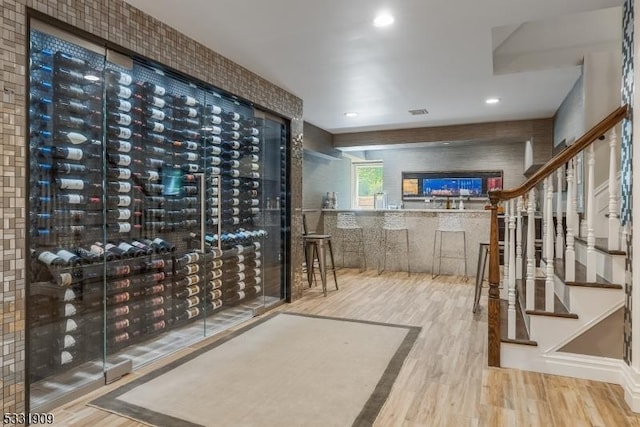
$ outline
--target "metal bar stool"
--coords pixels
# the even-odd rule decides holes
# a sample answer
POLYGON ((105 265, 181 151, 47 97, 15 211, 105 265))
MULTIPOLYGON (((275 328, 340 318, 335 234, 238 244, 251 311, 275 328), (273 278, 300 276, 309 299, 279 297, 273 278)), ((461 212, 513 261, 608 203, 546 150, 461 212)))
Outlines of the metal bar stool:
POLYGON ((456 214, 442 213, 438 215, 438 226, 435 232, 434 238, 432 264, 432 279, 440 275, 442 260, 443 258, 454 259, 464 259, 464 279, 468 280, 467 269, 466 234, 461 224, 460 217, 456 214), (463 256, 455 255, 442 255, 442 244, 446 233, 458 234, 462 234, 463 256), (439 242, 438 259, 439 259, 437 273, 435 269, 436 249, 439 236, 439 242))
POLYGON ((354 212, 339 212, 337 215, 337 226, 336 230, 340 240, 340 247, 342 255, 342 266, 345 266, 345 252, 357 253, 359 254, 361 265, 360 272, 366 270, 366 260, 364 246, 364 233, 362 227, 359 226, 354 212), (356 249, 350 249, 354 247, 356 249))
POLYGON ((484 281, 484 277, 489 251, 489 243, 479 243, 478 263, 477 270, 475 286, 475 291, 473 309, 473 313, 476 313, 479 303, 481 296, 482 285, 484 281))
POLYGON ((395 232, 404 232, 405 236, 407 267, 408 275, 410 275, 410 260, 409 237, 404 215, 404 212, 385 212, 383 219, 383 233, 381 245, 381 248, 383 252, 383 257, 382 268, 380 268, 380 262, 378 268, 378 274, 381 274, 386 268, 387 252, 394 252, 398 245, 391 243, 389 237, 395 232))
POLYGON ((316 259, 320 273, 324 296, 327 296, 326 272, 327 274, 326 253, 326 247, 329 251, 329 257, 331 261, 331 267, 329 270, 333 272, 333 277, 337 291, 338 287, 334 258, 331 241, 331 235, 313 234, 307 234, 308 229, 306 215, 303 214, 303 236, 304 248, 307 271, 307 278, 310 288, 315 279, 315 271, 316 259))

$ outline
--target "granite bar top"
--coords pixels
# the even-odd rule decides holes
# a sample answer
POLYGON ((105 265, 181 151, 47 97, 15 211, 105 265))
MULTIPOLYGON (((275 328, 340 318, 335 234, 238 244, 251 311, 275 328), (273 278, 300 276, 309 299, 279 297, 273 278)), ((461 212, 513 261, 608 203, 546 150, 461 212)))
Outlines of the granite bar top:
POLYGON ((410 212, 408 213, 417 212, 442 213, 485 213, 490 214, 491 210, 477 209, 465 209, 461 210, 457 209, 322 209, 322 212, 330 213, 333 212, 343 212, 366 213, 400 212, 410 212))

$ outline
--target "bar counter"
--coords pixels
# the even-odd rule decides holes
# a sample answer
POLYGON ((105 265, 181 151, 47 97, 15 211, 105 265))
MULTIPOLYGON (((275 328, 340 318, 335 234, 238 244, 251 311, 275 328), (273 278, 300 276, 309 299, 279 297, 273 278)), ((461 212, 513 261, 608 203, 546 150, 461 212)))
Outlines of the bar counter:
MULTIPOLYGON (((489 241, 490 217, 490 210, 419 209, 369 210, 335 210, 323 209, 322 214, 324 233, 332 235, 336 267, 360 267, 358 253, 346 252, 343 259, 341 231, 337 229, 337 213, 342 212, 354 212, 359 226, 363 228, 364 242, 367 269, 376 269, 383 259, 381 243, 383 235, 383 220, 385 212, 403 212, 409 236, 409 258, 411 272, 432 272, 432 264, 434 240, 440 214, 455 215, 459 217, 461 225, 466 235, 467 265, 467 274, 471 277, 476 275, 479 244, 489 241)), ((387 253, 387 271, 406 271, 407 267, 404 232, 394 232, 391 238, 397 245, 396 251, 387 253)), ((445 233, 441 251, 444 256, 461 256, 463 252, 462 233, 445 233)), ((464 265, 461 259, 452 259, 442 258, 441 274, 446 275, 455 274, 464 275, 464 265)), ((348 236, 352 239, 356 235, 351 232, 348 236)), ((355 249, 352 243, 348 249, 355 249)))

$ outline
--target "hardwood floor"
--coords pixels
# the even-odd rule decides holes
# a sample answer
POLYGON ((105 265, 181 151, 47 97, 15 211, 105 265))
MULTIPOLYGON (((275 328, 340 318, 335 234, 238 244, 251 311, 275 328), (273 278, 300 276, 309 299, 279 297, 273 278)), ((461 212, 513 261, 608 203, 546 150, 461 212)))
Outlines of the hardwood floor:
MULTIPOLYGON (((463 282, 460 277, 441 276, 432 281, 430 274, 385 273, 378 277, 374 270, 359 274, 357 269, 339 270, 339 292, 329 284, 328 296, 323 298, 320 286, 307 290, 304 298, 292 304, 280 306, 278 310, 373 321, 421 326, 422 331, 409 355, 375 424, 380 427, 409 426, 640 426, 640 415, 633 414, 625 404, 621 387, 609 384, 507 369, 486 368, 486 289, 481 300, 481 309, 474 315, 472 311, 474 289, 472 281, 463 282)), ((87 402, 190 351, 186 349, 171 357, 154 363, 118 382, 55 410, 56 424, 68 426, 139 426, 136 422, 87 406, 87 402)))

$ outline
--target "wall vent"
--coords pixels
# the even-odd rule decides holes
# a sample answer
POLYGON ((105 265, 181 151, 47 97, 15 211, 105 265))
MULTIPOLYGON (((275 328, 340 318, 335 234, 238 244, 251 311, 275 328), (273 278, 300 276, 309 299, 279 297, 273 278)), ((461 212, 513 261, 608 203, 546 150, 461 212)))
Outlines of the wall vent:
POLYGON ((415 116, 420 115, 424 115, 428 114, 428 111, 425 109, 415 109, 407 111, 412 115, 415 116))

